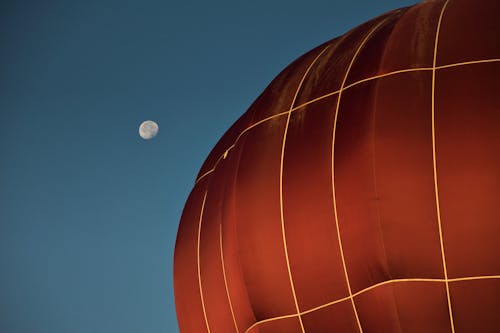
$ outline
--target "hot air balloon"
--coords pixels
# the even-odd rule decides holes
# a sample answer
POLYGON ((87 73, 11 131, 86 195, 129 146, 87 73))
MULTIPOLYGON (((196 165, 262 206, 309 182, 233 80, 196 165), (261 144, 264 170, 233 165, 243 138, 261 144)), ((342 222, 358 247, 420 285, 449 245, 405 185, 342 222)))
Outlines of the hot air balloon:
POLYGON ((500 332, 500 50, 500 2, 493 0, 428 1, 384 14, 306 53, 284 69, 217 143, 202 166, 181 218, 174 255, 174 289, 179 326, 182 333, 228 333, 423 332, 429 333, 500 332))

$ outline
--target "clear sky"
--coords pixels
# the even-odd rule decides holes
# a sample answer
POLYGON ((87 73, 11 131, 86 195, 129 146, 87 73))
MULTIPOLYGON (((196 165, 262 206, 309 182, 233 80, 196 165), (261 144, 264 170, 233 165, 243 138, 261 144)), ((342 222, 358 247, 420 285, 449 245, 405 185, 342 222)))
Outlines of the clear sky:
POLYGON ((205 1, 141 0, 5 0, 0 2, 0 333, 97 333, 178 332, 173 295, 172 262, 176 232, 184 203, 203 160, 226 129, 239 117, 279 71, 304 52, 388 10, 413 4, 416 0, 302 0, 205 1), (138 125, 147 118, 157 121, 160 127, 159 135, 150 141, 142 140, 138 134, 138 125))

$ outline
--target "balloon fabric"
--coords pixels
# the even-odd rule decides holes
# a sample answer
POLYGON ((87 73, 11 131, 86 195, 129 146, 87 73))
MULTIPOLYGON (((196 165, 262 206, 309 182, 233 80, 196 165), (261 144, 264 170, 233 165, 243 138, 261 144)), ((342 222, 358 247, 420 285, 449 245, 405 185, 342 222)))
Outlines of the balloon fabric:
POLYGON ((182 333, 225 332, 247 333, 402 332, 450 333, 459 332, 500 332, 500 211, 498 203, 500 190, 500 2, 493 0, 428 1, 384 14, 308 52, 283 70, 218 142, 202 166, 183 213, 178 231, 174 262, 174 285, 179 326, 182 333))

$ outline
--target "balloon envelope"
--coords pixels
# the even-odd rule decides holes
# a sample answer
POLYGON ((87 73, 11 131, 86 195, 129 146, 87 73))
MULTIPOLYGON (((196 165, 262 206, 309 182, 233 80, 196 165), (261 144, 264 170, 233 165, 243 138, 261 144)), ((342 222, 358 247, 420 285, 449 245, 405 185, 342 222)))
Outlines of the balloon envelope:
POLYGON ((182 333, 219 332, 285 333, 364 332, 500 332, 500 208, 500 43, 498 38, 500 1, 429 1, 382 15, 306 53, 280 73, 240 119, 222 137, 204 163, 183 212, 177 238, 174 262, 174 285, 179 326, 182 333))

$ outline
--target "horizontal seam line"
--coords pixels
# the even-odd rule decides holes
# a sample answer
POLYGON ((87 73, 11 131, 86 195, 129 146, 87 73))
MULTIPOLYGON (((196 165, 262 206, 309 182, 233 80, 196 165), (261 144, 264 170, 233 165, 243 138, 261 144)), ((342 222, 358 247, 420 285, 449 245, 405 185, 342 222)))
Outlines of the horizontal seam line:
MULTIPOLYGON (((244 129, 239 133, 232 145, 225 149, 223 154, 217 159, 212 168, 204 173, 195 180, 195 185, 214 171, 221 159, 226 158, 229 151, 234 148, 242 135, 251 129, 274 118, 280 117, 287 114, 303 108, 308 105, 312 104, 316 102, 339 93, 340 89, 329 93, 328 93, 297 106, 289 110, 278 113, 260 120, 244 129)), ((362 83, 385 77, 408 72, 427 71, 432 71, 434 67, 418 67, 414 68, 410 68, 398 70, 387 73, 377 75, 367 78, 359 80, 344 87, 343 90, 346 90, 362 83)), ((495 62, 500 62, 500 58, 492 58, 494 59, 489 59, 469 61, 437 66, 435 68, 436 70, 445 69, 462 66, 474 64, 490 63, 495 62)))
POLYGON ((342 302, 358 296, 369 291, 377 288, 381 286, 393 283, 406 282, 428 282, 445 283, 446 281, 451 282, 470 281, 475 280, 496 279, 500 279, 500 275, 486 275, 482 276, 474 276, 458 278, 439 279, 435 278, 415 278, 393 279, 384 281, 365 288, 356 292, 352 294, 352 297, 348 296, 331 301, 307 310, 302 311, 298 314, 291 314, 269 318, 259 321, 253 324, 244 331, 247 333, 257 326, 268 322, 295 317, 299 315, 303 315, 311 313, 328 307, 342 302))

